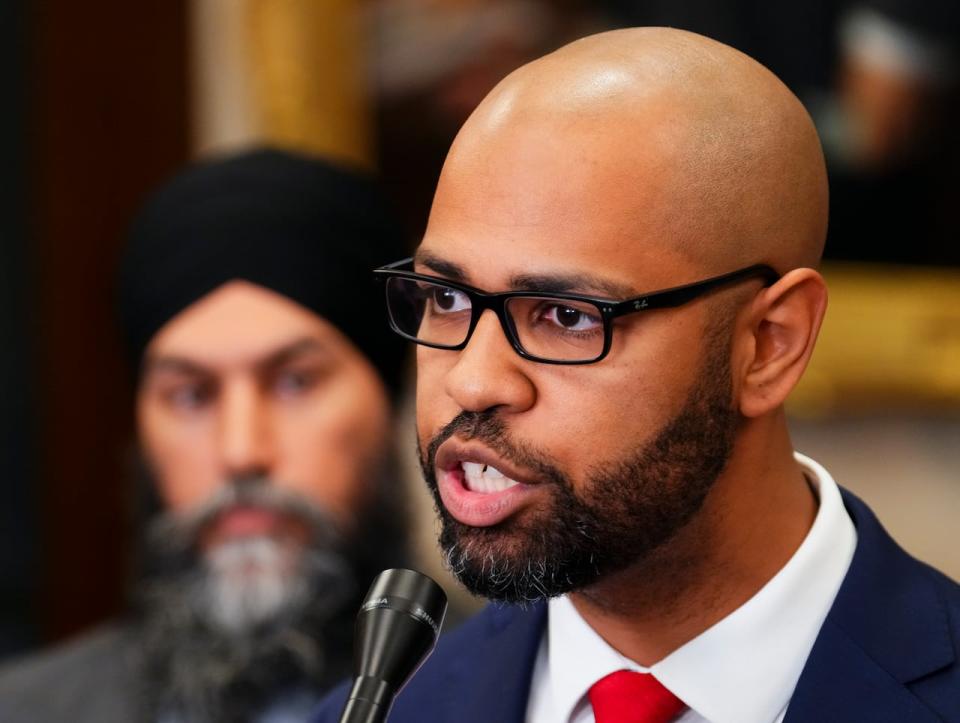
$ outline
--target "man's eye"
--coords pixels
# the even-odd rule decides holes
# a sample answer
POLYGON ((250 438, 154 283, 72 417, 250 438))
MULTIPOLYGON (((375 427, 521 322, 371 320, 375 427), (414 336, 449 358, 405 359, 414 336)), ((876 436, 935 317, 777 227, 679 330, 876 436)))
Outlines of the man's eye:
POLYGON ((467 310, 471 309, 471 303, 469 298, 464 292, 454 289, 446 287, 438 287, 432 290, 430 297, 431 304, 435 312, 440 313, 450 313, 467 310))
POLYGON ((314 387, 319 376, 317 372, 304 370, 287 370, 278 374, 275 378, 273 384, 275 392, 281 396, 289 397, 298 396, 308 391, 314 387))
POLYGON ((166 391, 164 395, 170 405, 178 409, 188 411, 198 410, 209 404, 213 397, 213 390, 209 385, 199 384, 183 384, 166 391))
POLYGON ((544 316, 547 320, 566 330, 575 331, 589 331, 602 326, 602 320, 593 308, 589 310, 568 305, 554 304, 546 309, 544 316))

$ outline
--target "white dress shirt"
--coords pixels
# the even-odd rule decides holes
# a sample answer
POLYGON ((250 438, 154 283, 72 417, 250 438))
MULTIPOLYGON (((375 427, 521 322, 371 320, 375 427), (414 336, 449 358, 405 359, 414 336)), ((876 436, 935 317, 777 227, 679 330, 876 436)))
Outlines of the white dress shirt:
POLYGON ((689 706, 677 723, 780 723, 819 631, 850 565, 856 545, 856 530, 843 505, 837 485, 827 471, 811 459, 794 454, 820 501, 812 528, 786 565, 746 603, 651 667, 647 669, 620 655, 585 622, 566 596, 549 602, 548 621, 535 664, 527 712, 526 723, 595 723, 587 694, 591 685, 608 674, 623 669, 652 673, 663 685, 689 706))

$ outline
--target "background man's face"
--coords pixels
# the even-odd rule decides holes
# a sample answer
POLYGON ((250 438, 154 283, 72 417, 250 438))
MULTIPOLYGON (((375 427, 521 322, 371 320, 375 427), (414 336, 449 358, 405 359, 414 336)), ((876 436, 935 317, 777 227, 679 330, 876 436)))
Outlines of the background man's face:
MULTIPOLYGON (((472 556, 473 573, 487 577, 474 591, 507 598, 537 596, 539 584, 551 595, 590 581, 587 571, 582 579, 540 580, 510 591, 509 569, 547 567, 547 577, 571 575, 569 568, 550 568, 550 554, 570 541, 569 555, 585 549, 607 555, 610 550, 590 549, 584 540, 607 529, 638 532, 627 555, 640 554, 664 541, 695 512, 729 455, 735 418, 730 409, 729 350, 723 333, 708 340, 706 332, 717 324, 708 299, 681 308, 628 316, 616 323, 612 350, 600 364, 556 367, 523 360, 512 350, 492 312, 483 315, 466 350, 454 352, 418 347, 418 434, 428 483, 434 483, 446 519, 442 542, 455 557, 472 556), (483 470, 486 464, 525 484, 514 486, 483 470), (478 484, 467 481, 464 461, 475 463, 471 474, 487 477, 478 484), (582 514, 556 521, 573 504, 581 504, 582 514), (579 544, 564 535, 577 526, 583 534, 579 544)), ((662 171, 655 156, 634 158, 627 167, 610 162, 624 151, 592 139, 590 163, 583 161, 570 137, 552 143, 549 132, 502 132, 497 146, 473 155, 463 148, 440 182, 417 271, 461 280, 487 291, 532 288, 547 280, 553 289, 619 299, 695 280, 725 269, 705 270, 667 250, 673 222, 656 178, 662 171)))
POLYGON ((226 720, 246 716, 288 686, 319 686, 345 673, 341 630, 348 629, 355 608, 352 601, 366 583, 368 551, 359 537, 375 506, 384 503, 377 483, 387 451, 388 396, 376 370, 345 336, 325 320, 279 294, 243 281, 224 285, 179 314, 157 333, 147 350, 137 403, 140 442, 166 512, 151 523, 147 540, 149 574, 140 589, 146 611, 143 638, 155 706, 160 710, 179 710, 185 720, 226 720))
MULTIPOLYGON (((141 443, 165 504, 173 513, 186 512, 207 500, 224 485, 238 478, 263 478, 320 506, 347 530, 372 489, 372 471, 384 452, 389 408, 385 391, 373 367, 334 326, 281 295, 245 282, 230 282, 189 307, 161 329, 149 346, 136 404, 141 443)), ((206 532, 204 542, 211 544, 223 537, 281 534, 298 535, 297 522, 263 510, 236 508, 220 516, 206 532)))

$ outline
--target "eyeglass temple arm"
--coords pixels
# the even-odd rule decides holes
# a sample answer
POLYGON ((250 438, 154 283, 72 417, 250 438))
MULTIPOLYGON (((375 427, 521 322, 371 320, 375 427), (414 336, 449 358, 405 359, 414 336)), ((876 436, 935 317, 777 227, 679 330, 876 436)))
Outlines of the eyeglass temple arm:
POLYGON ((768 287, 781 277, 773 268, 767 265, 758 264, 709 279, 669 289, 646 296, 637 297, 617 303, 613 308, 612 315, 616 316, 642 310, 660 308, 670 308, 682 305, 718 287, 751 277, 760 276, 768 287))
POLYGON ((414 259, 413 257, 408 257, 374 269, 372 273, 376 274, 383 271, 389 271, 403 269, 408 266, 412 266, 414 259))

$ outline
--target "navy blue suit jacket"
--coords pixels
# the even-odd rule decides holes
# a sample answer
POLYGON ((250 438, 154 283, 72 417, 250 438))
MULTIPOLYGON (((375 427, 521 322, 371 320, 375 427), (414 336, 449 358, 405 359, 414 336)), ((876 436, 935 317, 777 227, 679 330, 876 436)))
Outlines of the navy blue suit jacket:
MULTIPOLYGON (((960 585, 907 555, 889 536, 863 502, 845 491, 844 502, 857 528, 858 542, 851 566, 816 641, 792 697, 784 723, 960 723, 960 585)), ((532 671, 546 617, 546 605, 539 604, 529 609, 492 605, 440 641, 432 657, 399 694, 388 723, 523 723, 532 671)), ((314 723, 337 723, 348 688, 345 684, 331 693, 319 707, 314 723)))

